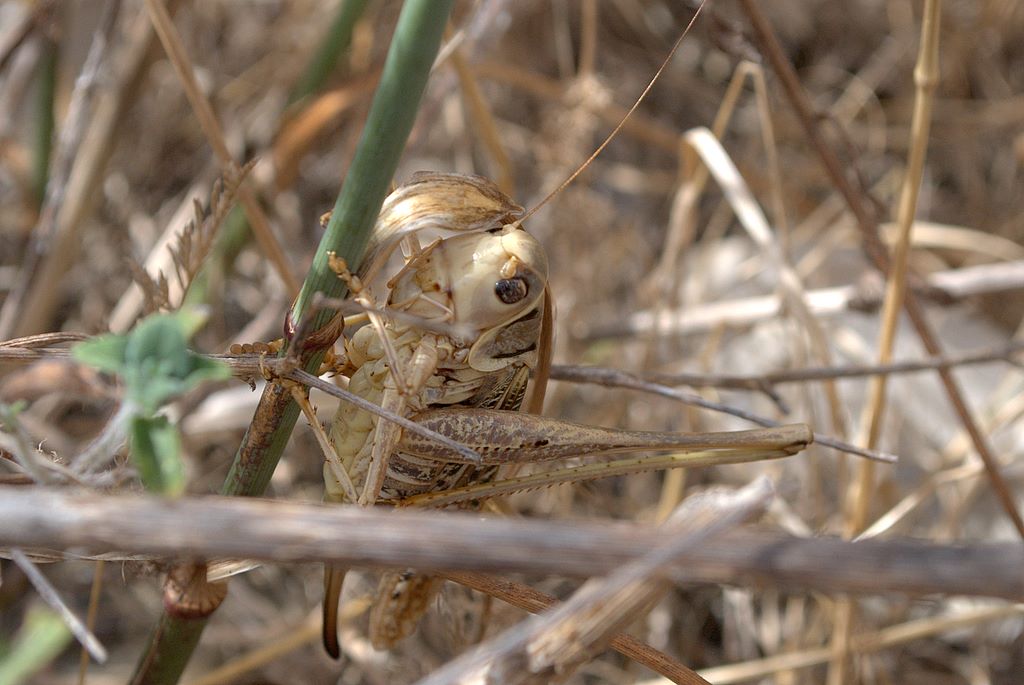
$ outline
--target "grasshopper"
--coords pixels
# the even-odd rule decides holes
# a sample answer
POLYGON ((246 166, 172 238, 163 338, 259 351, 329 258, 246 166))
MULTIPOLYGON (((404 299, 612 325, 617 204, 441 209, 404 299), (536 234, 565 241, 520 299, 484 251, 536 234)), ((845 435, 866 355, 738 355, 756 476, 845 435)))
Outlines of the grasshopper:
MULTIPOLYGON (((467 406, 516 411, 524 399, 530 368, 535 367, 543 317, 547 269, 546 255, 534 238, 511 222, 523 212, 486 179, 442 174, 420 174, 386 199, 358 279, 369 281, 401 239, 413 247, 404 268, 388 282, 387 308, 416 317, 420 322, 453 324, 457 334, 444 335, 392 320, 361 328, 346 343, 346 358, 350 373, 349 390, 406 416, 433 407, 467 406), (461 234, 420 247, 415 232, 428 227, 468 230, 461 234)), ((396 503, 412 495, 493 479, 498 467, 425 460, 396 450, 401 436, 398 427, 347 404, 340 405, 329 430, 339 461, 325 461, 326 500, 364 504, 396 503)), ((423 575, 389 573, 383 577, 371 621, 371 639, 376 646, 389 646, 409 633, 440 581, 423 575)), ((335 622, 343 574, 328 570, 325 582, 324 642, 328 652, 338 657, 335 622)))
MULTIPOLYGON (((545 460, 590 454, 666 450, 731 452, 765 458, 796 453, 811 440, 809 428, 798 426, 782 432, 760 431, 697 435, 599 429, 517 412, 525 400, 531 369, 541 378, 550 353, 550 298, 547 292, 548 263, 543 247, 517 221, 524 211, 484 178, 424 172, 396 190, 384 204, 358 278, 350 279, 369 312, 371 322, 346 339, 344 373, 349 376, 349 390, 393 412, 417 421, 474 449, 484 460, 479 464, 418 436, 404 434, 397 425, 342 402, 329 428, 335 453, 324 461, 325 500, 359 505, 424 503, 439 506, 431 499, 452 489, 466 493, 454 499, 458 507, 475 507, 489 492, 501 464, 545 460), (401 242, 408 252, 404 267, 388 281, 383 318, 366 286, 401 242), (440 228, 457 233, 421 247, 416 233, 426 228, 440 228)), ((410 571, 383 574, 370 617, 370 639, 375 647, 387 649, 412 632, 442 582, 434 576, 410 571)), ((323 633, 325 649, 336 658, 339 654, 336 625, 343 570, 326 570, 323 633)), ((600 465, 607 475, 644 468, 635 461, 600 465)), ((538 409, 543 397, 543 377, 532 389, 528 407, 538 409)), ((533 480, 511 488, 538 487, 533 480)))

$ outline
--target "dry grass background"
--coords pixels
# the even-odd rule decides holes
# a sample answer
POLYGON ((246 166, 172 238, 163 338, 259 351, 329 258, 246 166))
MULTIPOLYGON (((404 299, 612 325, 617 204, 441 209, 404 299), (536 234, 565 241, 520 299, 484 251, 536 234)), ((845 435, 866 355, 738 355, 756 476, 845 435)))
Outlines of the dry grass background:
MULTIPOLYGON (((679 134, 712 123, 739 62, 759 57, 740 7, 722 0, 713 2, 628 127, 580 179, 527 224, 548 249, 557 319, 556 362, 596 364, 635 372, 760 374, 815 365, 804 326, 789 313, 734 326, 734 306, 712 312, 708 324, 685 331, 627 330, 638 313, 698 309, 777 292, 775 269, 736 221, 712 180, 699 200, 695 227, 676 260, 663 260, 682 178, 679 134)), ((693 12, 687 3, 599 1, 595 31, 587 30, 578 1, 459 3, 456 24, 475 18, 482 7, 498 7, 497 18, 463 47, 510 164, 504 170, 484 142, 449 66, 436 71, 399 173, 400 180, 423 168, 508 177, 514 198, 529 208, 586 158, 642 89, 693 12)), ((326 25, 329 3, 226 0, 183 4, 174 19, 236 159, 260 158, 253 172, 275 232, 300 279, 319 237, 318 215, 330 208, 359 133, 399 3, 374 1, 328 91, 283 119, 284 102, 326 25), (301 155, 293 144, 300 131, 310 134, 301 155)), ((910 265, 917 274, 1021 260, 1024 235, 1024 7, 1009 0, 944 3, 940 79, 918 216, 939 225, 920 232, 910 265)), ((163 233, 180 230, 194 197, 207 198, 219 166, 160 47, 136 90, 113 78, 143 13, 140 2, 124 2, 96 88, 101 98, 119 90, 127 106, 58 280, 39 285, 57 298, 36 331, 106 331, 132 282, 127 260, 143 263, 163 233)), ((892 220, 908 143, 920 2, 778 0, 763 6, 814 103, 829 119, 829 140, 866 189, 884 221, 892 220)), ((322 655, 315 628, 321 587, 318 567, 262 567, 237 579, 205 634, 184 682, 241 655, 301 634, 303 643, 235 682, 410 682, 434 669, 478 633, 479 600, 454 587, 418 634, 389 656, 369 652, 353 619, 347 663, 340 667, 322 655)), ((909 536, 942 542, 1018 540, 932 373, 893 377, 880 447, 901 456, 898 466, 877 468, 868 521, 884 521, 872 534, 909 536)), ((722 143, 760 201, 807 291, 853 284, 862 295, 878 289, 857 232, 770 72, 766 85, 781 174, 772 175, 753 91, 746 86, 722 143), (784 218, 772 206, 773 183, 780 189, 784 218)), ((817 447, 786 462, 695 470, 682 477, 650 474, 517 495, 502 507, 525 516, 655 520, 683 496, 716 484, 740 485, 767 471, 780 492, 763 524, 801 535, 842 533, 843 502, 856 462, 817 447)), ((712 682, 732 682, 727 665, 828 646, 835 619, 835 597, 742 588, 678 587, 633 629, 635 634, 694 668, 719 667, 712 682)), ((1015 683, 1024 679, 1024 635, 1020 614, 932 635, 855 657, 849 683, 1015 683)), ((37 31, 11 54, 0 75, 0 299, 15 290, 37 220, 29 185, 37 31)), ((231 341, 275 338, 291 297, 252 241, 212 269, 205 292, 214 315, 196 343, 204 351, 223 351, 231 341)), ((89 684, 124 681, 160 606, 157 568, 108 563, 95 633, 113 653, 108 665, 90 667, 89 684)), ((638 393, 556 382, 545 413, 595 424, 684 431, 741 428, 746 424, 638 393)), ((237 384, 211 392, 184 420, 191 493, 218 489, 257 397, 237 384)), ((1024 377, 1008 363, 959 371, 971 405, 1021 501, 1019 399, 1024 377)), ((40 373, 25 428, 57 456, 73 455, 99 428, 112 400, 67 390, 69 380, 40 373)), ((1014 337, 1024 309, 1015 289, 930 305, 927 312, 948 352, 1000 346, 1014 337)), ((59 46, 58 133, 104 2, 62 3, 44 24, 59 46)), ((869 634, 909 621, 947 617, 1002 603, 964 598, 881 595, 860 600, 854 632, 869 634)), ((835 364, 871 364, 876 357, 879 311, 869 308, 821 315, 835 364)), ((321 499, 321 457, 308 427, 299 427, 273 480, 270 495, 312 501, 321 499)), ((776 386, 795 419, 837 436, 820 382, 776 386)), ((637 683, 652 675, 612 653, 582 667, 571 682, 637 683)), ((87 604, 94 566, 84 561, 46 567, 50 579, 79 611, 87 604)), ((11 634, 30 593, 16 570, 4 561, 0 629, 11 634)), ((865 398, 865 379, 839 381, 841 416, 853 441, 865 398)), ((761 393, 705 389, 707 397, 781 418, 778 408, 761 393)), ((753 682, 818 683, 830 676, 821 659, 817 665, 756 677, 753 682)), ((72 682, 78 659, 70 650, 35 682, 72 682)), ((495 601, 486 608, 488 635, 518 619, 522 613, 495 601)), ((0 44, 26 13, 24 3, 0 1, 0 44)), ((914 360, 924 355, 912 330, 903 323, 894 357, 914 360)), ((530 578, 533 585, 563 596, 576 582, 530 578)), ((369 573, 353 589, 354 599, 372 588, 369 573)))

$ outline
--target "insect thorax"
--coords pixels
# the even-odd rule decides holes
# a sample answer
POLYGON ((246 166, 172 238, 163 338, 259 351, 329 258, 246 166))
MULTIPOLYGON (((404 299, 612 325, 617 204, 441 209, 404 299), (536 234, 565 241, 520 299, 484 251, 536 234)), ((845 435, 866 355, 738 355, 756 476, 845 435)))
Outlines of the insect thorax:
MULTIPOLYGON (((443 340, 439 344, 439 366, 420 392, 407 396, 405 414, 410 416, 426 408, 459 405, 490 408, 516 409, 521 404, 529 373, 525 363, 512 363, 498 373, 484 373, 467 366, 465 350, 443 340)), ((492 478, 494 469, 420 459, 400 453, 392 454, 379 502, 394 502, 419 493, 449 488, 492 478)), ((366 475, 372 449, 372 436, 378 417, 349 403, 341 403, 332 423, 330 436, 346 470, 357 489, 361 488, 366 475)), ((375 403, 380 403, 387 384, 392 381, 382 345, 375 330, 368 326, 357 331, 345 345, 349 361, 357 367, 350 377, 349 391, 375 403)), ((407 365, 422 334, 410 329, 398 330, 388 326, 388 333, 397 336, 391 339, 399 362, 407 365)), ((341 491, 331 487, 328 478, 328 499, 345 501, 341 491)))

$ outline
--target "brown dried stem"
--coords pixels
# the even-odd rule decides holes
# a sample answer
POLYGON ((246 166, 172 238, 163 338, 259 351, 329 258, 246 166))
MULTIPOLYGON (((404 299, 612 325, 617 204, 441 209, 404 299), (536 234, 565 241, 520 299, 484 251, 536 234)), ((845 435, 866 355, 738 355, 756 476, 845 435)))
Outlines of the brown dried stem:
MULTIPOLYGON (((904 303, 911 234, 927 148, 933 96, 939 77, 938 46, 941 9, 939 0, 926 0, 921 32, 921 44, 914 76, 917 89, 911 127, 911 140, 897 214, 899 232, 893 253, 883 308, 878 347, 878 363, 883 364, 891 362, 900 311, 904 303)), ((852 538, 862 531, 867 523, 870 505, 874 499, 874 464, 860 463, 855 479, 847 493, 844 534, 852 538)), ((849 645, 856 607, 848 597, 838 603, 832 645, 834 654, 829 666, 828 681, 830 685, 841 685, 846 682, 849 657, 849 645)), ((880 437, 886 405, 886 391, 888 376, 872 376, 862 422, 863 441, 868 448, 876 447, 880 437)), ((1006 509, 1024 537, 1024 525, 1011 498, 1006 509)), ((993 471, 1000 477, 997 466, 993 471)))
MULTIPOLYGON (((1017 357, 1024 349, 1024 341, 1014 341, 1003 346, 973 350, 958 354, 919 360, 898 361, 885 364, 844 365, 830 367, 812 367, 767 372, 763 374, 745 375, 710 373, 647 373, 634 378, 663 386, 717 387, 717 388, 766 392, 775 385, 813 381, 825 378, 858 378, 877 375, 898 375, 998 362, 1020 367, 1017 357)), ((0 342, 0 362, 27 364, 45 360, 61 360, 70 358, 69 351, 52 345, 87 340, 90 336, 74 333, 54 333, 15 339, 0 342)), ((260 375, 260 354, 233 354, 207 355, 231 366, 236 376, 242 379, 260 375)), ((561 364, 552 366, 552 372, 562 380, 573 382, 592 371, 596 374, 595 382, 600 382, 601 373, 612 370, 602 367, 561 364)), ((353 312, 366 310, 361 305, 348 301, 330 300, 339 303, 344 302, 353 312)), ((265 359, 264 366, 272 370, 281 362, 274 359, 265 359)), ((386 317, 397 314, 388 310, 376 310, 386 317)), ((443 333, 451 328, 438 325, 437 329, 443 333)))
POLYGON ((524 621, 472 649, 420 681, 418 685, 460 685, 485 681, 527 685, 539 685, 571 673, 594 654, 604 649, 620 630, 649 611, 655 601, 672 587, 670 567, 709 540, 762 512, 774 494, 768 478, 764 477, 739 490, 730 492, 709 491, 689 499, 677 508, 670 520, 658 528, 665 535, 658 545, 603 578, 593 578, 582 585, 563 603, 539 616, 524 621))
MULTIPOLYGON (((1024 606, 1018 605, 1003 606, 983 606, 945 615, 912 620, 881 629, 852 636, 849 644, 851 652, 865 654, 879 651, 946 632, 961 630, 985 623, 1020 615, 1024 610, 1024 606)), ((776 673, 814 666, 827 662, 834 652, 831 647, 825 646, 796 652, 778 654, 751 661, 703 669, 700 673, 718 685, 727 685, 763 678, 776 673)), ((641 685, 663 685, 656 682, 646 681, 641 685)))
MULTIPOLYGON (((81 143, 73 158, 73 164, 68 176, 63 200, 48 219, 35 232, 44 238, 44 254, 37 270, 34 282, 41 286, 26 289, 23 301, 10 296, 0 312, 0 337, 38 333, 47 329, 61 293, 60 285, 68 272, 78 249, 79 228, 95 204, 96 190, 115 146, 115 139, 120 125, 151 61, 151 49, 156 37, 149 20, 141 15, 130 29, 123 70, 117 74, 111 87, 100 96, 81 143)), ((167 0, 167 12, 173 12, 181 0, 167 0)))
MULTIPOLYGON (((586 576, 605 574, 657 545, 663 534, 654 526, 610 521, 543 521, 492 519, 454 512, 377 510, 250 498, 187 497, 172 503, 150 496, 86 494, 50 489, 0 486, 0 546, 20 546, 37 559, 48 549, 68 551, 49 558, 82 558, 83 552, 103 554, 103 558, 207 558, 235 557, 282 563, 319 561, 345 565, 446 570, 463 569, 502 573, 521 571, 586 576)), ((1016 543, 944 545, 909 539, 846 541, 834 538, 800 538, 771 530, 751 529, 732 532, 693 551, 686 563, 675 568, 675 577, 681 581, 822 592, 978 595, 1024 602, 1024 548, 1016 543)))
MULTIPOLYGON (((755 0, 741 0, 764 54, 779 77, 784 89, 827 173, 853 214, 861 231, 867 253, 878 269, 888 273, 889 259, 879 238, 877 219, 868 209, 862 193, 856 190, 845 174, 839 159, 821 134, 819 121, 791 63, 785 55, 773 30, 755 0)), ((1018 532, 1024 537, 1024 523, 999 468, 993 453, 969 409, 958 383, 949 370, 940 368, 938 373, 951 403, 985 466, 992 487, 1018 532)), ((936 337, 925 316, 917 295, 911 290, 906 290, 903 305, 928 354, 939 356, 942 352, 936 337)))
MULTIPOLYGON (((155 29, 177 73, 198 121, 212 148, 224 168, 225 177, 239 178, 244 174, 228 149, 223 132, 210 104, 196 82, 193 67, 184 46, 168 12, 160 0, 147 0, 147 6, 155 29)), ((290 293, 297 294, 299 290, 299 282, 288 263, 287 258, 252 190, 243 184, 238 189, 239 199, 258 243, 290 293)))
MULTIPOLYGON (((28 311, 27 300, 33 297, 32 288, 50 290, 53 286, 39 279, 38 275, 44 264, 57 232, 57 216, 67 196, 69 178, 75 164, 89 123, 90 105, 95 89, 101 81, 101 67, 107 59, 108 49, 120 9, 120 0, 109 0, 103 8, 101 18, 68 106, 68 112, 61 126, 57 148, 53 156, 53 165, 41 197, 42 203, 38 222, 20 270, 18 283, 5 300, 0 312, 0 338, 8 337, 18 326, 20 318, 28 311)), ((53 10, 53 3, 45 2, 33 12, 36 21, 53 10)))
POLYGON ((512 162, 502 143, 494 118, 477 82, 476 77, 469 65, 460 48, 454 48, 449 58, 458 78, 460 88, 472 122, 485 148, 492 159, 496 172, 496 183, 505 194, 511 197, 515 195, 515 184, 512 162))
MULTIPOLYGON (((442 574, 445 578, 489 595, 533 614, 537 614, 556 606, 558 602, 556 598, 526 585, 511 580, 470 571, 450 571, 442 574)), ((627 634, 618 634, 608 643, 611 648, 675 682, 687 685, 706 685, 707 681, 695 672, 663 652, 659 651, 627 634)))
MULTIPOLYGON (((694 305, 684 310, 671 310, 664 313, 652 310, 639 311, 619 321, 595 326, 580 336, 587 340, 640 334, 656 330, 662 335, 687 335, 712 331, 722 326, 739 327, 778 317, 783 311, 782 300, 776 295, 767 295, 694 305)), ((910 288, 922 300, 946 304, 976 295, 989 294, 1024 288, 1024 260, 964 267, 933 273, 923 280, 921 288, 910 288)), ((807 291, 808 308, 818 316, 836 315, 841 312, 872 310, 882 304, 882 295, 871 286, 847 285, 807 291)))

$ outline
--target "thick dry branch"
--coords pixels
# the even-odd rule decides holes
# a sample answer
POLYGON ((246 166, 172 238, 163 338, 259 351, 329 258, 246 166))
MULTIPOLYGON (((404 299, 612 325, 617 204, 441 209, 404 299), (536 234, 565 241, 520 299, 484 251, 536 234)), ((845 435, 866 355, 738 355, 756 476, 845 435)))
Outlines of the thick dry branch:
MULTIPOLYGON (((43 488, 0 487, 0 546, 103 553, 120 550, 169 557, 219 558, 234 557, 286 563, 320 561, 352 566, 546 573, 587 576, 607 573, 659 544, 661 534, 656 527, 613 522, 570 522, 488 519, 460 513, 421 511, 387 511, 255 499, 206 497, 166 501, 154 497, 75 494, 43 488)), ((710 541, 691 552, 674 577, 679 581, 779 588, 794 591, 978 595, 1024 602, 1024 548, 1018 544, 939 545, 913 540, 871 540, 848 542, 832 538, 797 538, 777 532, 744 529, 710 541)))
MULTIPOLYGON (((445 578, 487 594, 533 614, 541 613, 557 605, 558 600, 529 586, 510 580, 472 572, 452 572, 444 574, 445 578)), ((707 682, 695 673, 667 655, 654 649, 630 635, 620 633, 610 641, 609 646, 623 655, 636 661, 661 674, 673 682, 688 685, 707 682)))
MULTIPOLYGON (((482 682, 508 683, 512 685, 538 685, 550 682, 556 675, 564 678, 593 655, 604 649, 618 632, 648 612, 658 598, 671 588, 670 569, 689 552, 731 528, 762 513, 775 493, 767 477, 762 477, 736 492, 708 491, 687 500, 674 511, 669 521, 658 528, 664 533, 661 544, 602 578, 592 578, 582 585, 566 601, 479 644, 420 681, 416 685, 465 685, 482 682)), ((707 683, 689 672, 686 683, 707 683)))

